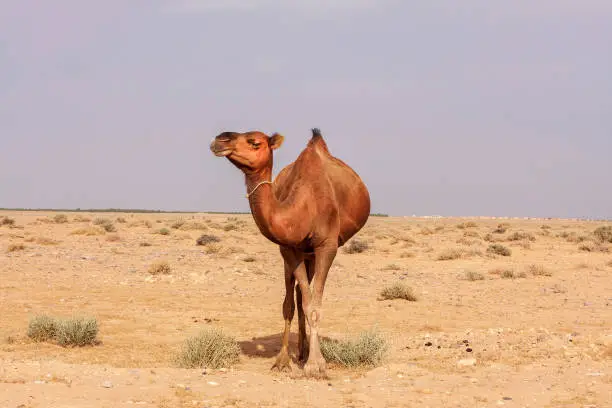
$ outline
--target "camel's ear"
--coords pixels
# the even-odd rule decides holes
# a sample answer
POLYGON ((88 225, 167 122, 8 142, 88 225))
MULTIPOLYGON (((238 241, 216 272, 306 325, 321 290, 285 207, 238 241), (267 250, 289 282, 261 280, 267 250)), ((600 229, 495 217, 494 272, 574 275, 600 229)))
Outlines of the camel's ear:
POLYGON ((277 133, 275 133, 270 137, 269 138, 269 145, 271 149, 278 149, 282 144, 284 140, 284 136, 281 135, 277 133))

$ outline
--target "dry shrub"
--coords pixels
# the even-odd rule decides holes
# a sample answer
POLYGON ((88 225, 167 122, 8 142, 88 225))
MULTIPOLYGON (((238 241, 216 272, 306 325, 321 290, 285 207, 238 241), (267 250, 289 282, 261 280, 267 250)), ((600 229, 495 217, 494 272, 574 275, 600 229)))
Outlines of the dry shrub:
POLYGON ((97 320, 92 318, 82 318, 58 319, 45 315, 41 315, 31 319, 29 323, 27 335, 35 341, 39 342, 46 341, 55 341, 60 345, 65 347, 70 346, 83 346, 95 344, 98 331, 98 327, 97 320))
POLYGON ((401 269, 399 265, 395 264, 388 264, 382 268, 382 270, 386 270, 397 271, 401 269))
POLYGON ((509 226, 509 224, 505 223, 500 223, 493 231, 493 233, 500 234, 502 234, 506 232, 509 226))
POLYGON ((458 259, 462 257, 464 252, 462 250, 456 249, 448 249, 438 255, 436 259, 440 261, 453 260, 454 260, 458 259))
POLYGON ((544 230, 549 230, 553 228, 549 225, 544 224, 544 225, 541 226, 541 229, 544 230))
POLYGON ((612 226, 607 225, 609 226, 603 226, 599 227, 594 230, 593 235, 601 242, 603 242, 612 243, 612 226))
POLYGON ((242 257, 242 261, 249 263, 257 261, 256 260, 256 258, 252 256, 247 256, 243 258, 242 257))
POLYGON ((171 231, 167 228, 162 228, 156 231, 155 230, 155 234, 163 235, 165 236, 170 235, 171 231))
POLYGON ((467 246, 471 246, 479 244, 479 242, 478 240, 474 240, 463 237, 456 240, 456 243, 459 244, 467 246))
POLYGON ((396 283, 381 290, 379 300, 390 300, 401 299, 409 301, 417 301, 417 297, 414 292, 412 288, 402 283, 396 283))
POLYGON ((465 274, 465 279, 469 281, 473 281, 484 280, 485 278, 483 274, 479 272, 473 271, 466 271, 465 274))
POLYGON ((93 222, 94 225, 97 225, 104 229, 107 232, 115 232, 116 228, 112 222, 112 221, 106 218, 95 218, 93 222))
POLYGON ((30 320, 28 327, 27 335, 35 341, 40 342, 53 340, 56 336, 57 326, 55 319, 46 315, 39 315, 41 316, 36 316, 30 320))
POLYGON ((10 227, 15 225, 15 220, 12 218, 4 216, 5 217, 0 218, 0 226, 8 226, 10 227))
POLYGON ((542 265, 541 265, 532 264, 527 267, 527 271, 533 275, 534 276, 544 276, 548 277, 552 276, 552 272, 547 269, 542 265))
POLYGON ((465 231, 463 234, 464 237, 476 238, 480 238, 480 234, 478 232, 474 231, 465 231))
POLYGON ((344 249, 344 252, 348 254, 362 253, 367 250, 369 249, 369 244, 365 241, 354 238, 349 243, 344 249))
POLYGON ((238 230, 238 225, 234 223, 229 223, 223 226, 223 230, 227 232, 232 231, 238 230))
POLYGON ((200 230, 207 230, 208 226, 205 224, 200 222, 194 221, 192 222, 186 222, 181 225, 178 229, 183 230, 181 231, 200 230))
POLYGON ((222 246, 219 244, 216 243, 206 244, 204 251, 207 254, 216 254, 221 252, 222 246))
POLYGON ((320 342, 320 346, 323 357, 329 362, 341 365, 347 367, 375 367, 381 365, 385 358, 389 347, 386 339, 381 335, 373 330, 361 333, 356 339, 346 339, 341 341, 321 338, 320 342))
POLYGON ((171 270, 171 268, 168 262, 166 261, 157 261, 159 262, 154 263, 149 267, 148 272, 152 275, 166 274, 170 274, 171 270))
POLYGON ((117 223, 122 223, 122 224, 127 222, 125 218, 123 217, 117 217, 115 221, 117 223))
POLYGON ((73 318, 69 319, 56 321, 56 340, 58 344, 64 347, 71 346, 76 347, 80 347, 88 345, 92 345, 96 343, 96 337, 98 333, 98 327, 97 320, 93 318, 73 318))
POLYGON ((179 220, 175 220, 171 225, 171 228, 175 229, 179 229, 185 225, 186 221, 183 219, 177 219, 179 220))
POLYGON ((15 252, 25 250, 25 248, 26 248, 24 244, 10 244, 7 248, 7 252, 15 252))
POLYGON ((73 220, 76 222, 90 222, 91 220, 90 218, 80 215, 78 215, 73 218, 73 220))
POLYGON ((420 235, 425 235, 425 236, 434 234, 434 230, 433 232, 430 228, 424 227, 419 232, 420 235))
POLYGON ((202 234, 196 241, 196 245, 203 246, 209 245, 209 244, 213 243, 217 243, 221 241, 220 238, 214 235, 204 234, 202 234))
POLYGON ((179 366, 186 368, 213 368, 213 369, 230 366, 238 361, 241 350, 239 345, 236 340, 232 337, 223 333, 220 329, 212 328, 205 328, 196 336, 187 339, 184 343, 180 352, 177 357, 177 362, 179 366))
POLYGON ((68 217, 64 214, 58 214, 53 217, 53 221, 58 224, 64 223, 68 223, 68 217))
POLYGON ((126 225, 130 228, 141 227, 151 228, 152 227, 152 223, 148 220, 137 220, 129 223, 126 225))
POLYGON ((138 245, 141 247, 148 247, 152 246, 152 244, 148 242, 142 242, 138 245))
POLYGON ((462 229, 475 228, 479 226, 474 222, 470 221, 468 222, 464 222, 457 225, 458 230, 459 229, 462 229))
POLYGON ((87 226, 89 227, 85 227, 77 229, 71 232, 71 235, 77 235, 94 236, 103 235, 105 234, 105 230, 99 227, 87 226))
POLYGON ((500 244, 491 244, 487 249, 487 253, 489 253, 504 256, 511 256, 512 252, 510 249, 500 244))
POLYGON ((506 240, 509 241, 517 241, 524 240, 534 242, 536 239, 534 235, 526 232, 521 231, 519 232, 515 232, 507 237, 506 240))
POLYGON ((413 252, 403 252, 398 256, 401 258, 412 258, 416 256, 413 252))

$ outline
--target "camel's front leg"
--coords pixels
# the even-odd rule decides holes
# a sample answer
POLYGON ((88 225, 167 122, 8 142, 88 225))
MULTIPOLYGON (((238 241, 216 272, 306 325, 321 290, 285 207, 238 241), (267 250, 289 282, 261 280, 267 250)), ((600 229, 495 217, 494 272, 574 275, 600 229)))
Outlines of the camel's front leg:
POLYGON ((293 250, 281 248, 281 253, 284 260, 285 280, 286 292, 283 304, 283 315, 285 322, 284 332, 283 332, 281 349, 272 368, 281 371, 286 369, 291 370, 291 360, 288 353, 290 329, 295 310, 294 294, 295 278, 295 271, 299 268, 304 268, 303 260, 298 258, 293 250))
POLYGON ((321 308, 323 292, 328 272, 337 253, 337 247, 315 248, 314 273, 312 291, 309 288, 306 274, 296 275, 302 294, 302 303, 305 315, 310 327, 310 331, 309 352, 308 359, 304 367, 304 371, 306 375, 314 377, 326 377, 326 362, 321 353, 318 334, 319 324, 321 320, 321 308))

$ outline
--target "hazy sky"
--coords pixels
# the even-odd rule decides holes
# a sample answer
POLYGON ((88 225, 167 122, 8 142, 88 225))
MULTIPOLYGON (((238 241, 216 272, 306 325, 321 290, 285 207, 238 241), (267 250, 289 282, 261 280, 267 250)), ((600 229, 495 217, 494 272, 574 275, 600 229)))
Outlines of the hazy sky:
POLYGON ((383 0, 248 0, 16 1, 0 0, 0 207, 125 208, 213 211, 248 210, 242 174, 224 159, 214 157, 208 149, 210 139, 222 131, 260 130, 285 134, 285 144, 276 154, 275 172, 293 160, 308 141, 311 127, 320 127, 332 153, 350 164, 364 179, 372 195, 373 211, 399 215, 476 215, 612 217, 612 3, 608 0, 464 0, 387 1, 383 0))

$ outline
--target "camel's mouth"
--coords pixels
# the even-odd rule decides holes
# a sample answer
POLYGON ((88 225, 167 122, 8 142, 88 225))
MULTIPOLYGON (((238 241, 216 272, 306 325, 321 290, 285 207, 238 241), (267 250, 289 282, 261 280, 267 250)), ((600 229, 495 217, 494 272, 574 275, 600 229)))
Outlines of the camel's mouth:
POLYGON ((222 150, 213 150, 213 153, 218 157, 224 157, 229 155, 232 153, 232 149, 226 149, 222 150))
POLYGON ((225 147, 218 144, 216 140, 213 140, 210 145, 210 150, 218 157, 223 157, 227 156, 231 154, 233 150, 230 148, 225 147))

